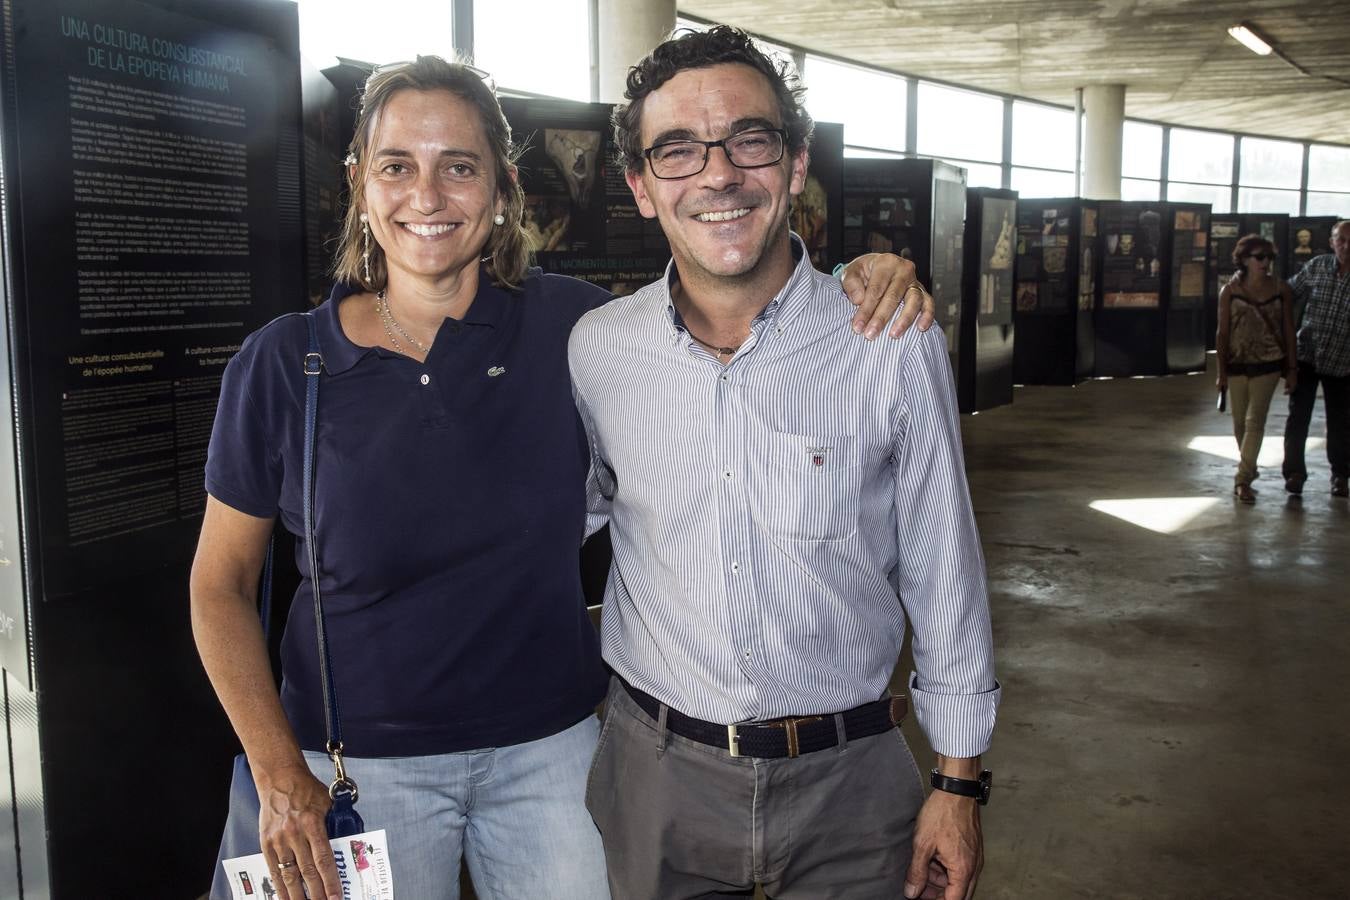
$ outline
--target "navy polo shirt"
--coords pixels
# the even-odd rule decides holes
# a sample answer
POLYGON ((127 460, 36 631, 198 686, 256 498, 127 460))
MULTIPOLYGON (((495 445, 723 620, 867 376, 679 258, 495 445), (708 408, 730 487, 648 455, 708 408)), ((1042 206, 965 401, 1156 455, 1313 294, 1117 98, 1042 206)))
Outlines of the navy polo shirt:
MULTIPOLYGON (((585 522, 586 439, 571 396, 566 354, 568 334, 580 316, 609 298, 603 290, 572 278, 532 273, 518 292, 482 285, 464 320, 445 319, 425 364, 384 349, 355 346, 342 331, 336 306, 352 289, 340 286, 315 312, 323 355, 316 455, 316 544, 346 751, 354 757, 426 755, 519 743, 555 734, 582 719, 601 700, 606 680, 594 631, 585 610, 577 560, 585 522)), ((291 314, 251 334, 226 370, 206 467, 206 490, 223 503, 255 517, 279 516, 289 531, 301 536, 304 320, 291 314)), ((282 703, 304 749, 323 749, 325 734, 308 572, 302 540, 296 559, 306 578, 295 596, 282 644, 282 703)))

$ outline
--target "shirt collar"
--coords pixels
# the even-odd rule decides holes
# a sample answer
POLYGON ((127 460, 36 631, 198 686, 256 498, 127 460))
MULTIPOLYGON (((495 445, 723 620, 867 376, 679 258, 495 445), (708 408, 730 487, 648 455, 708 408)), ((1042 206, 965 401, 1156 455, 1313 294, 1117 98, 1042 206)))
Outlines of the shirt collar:
MULTIPOLYGON (((375 348, 358 346, 347 337, 341 326, 338 308, 343 299, 362 290, 359 286, 347 283, 338 283, 333 286, 328 299, 314 310, 317 320, 319 337, 324 359, 324 369, 330 374, 337 374, 351 368, 366 355, 377 352, 375 348)), ((479 287, 474 301, 460 323, 465 326, 478 326, 495 327, 503 320, 511 294, 506 290, 492 285, 486 271, 480 271, 479 287)), ((537 274, 537 270, 531 270, 526 276, 537 274)))
MULTIPOLYGON (((809 289, 814 271, 802 240, 794 232, 789 232, 795 267, 787 282, 756 317, 755 321, 781 322, 785 314, 801 308, 810 296, 809 289)), ((678 339, 680 331, 686 330, 681 315, 673 302, 671 289, 678 280, 678 272, 672 257, 661 281, 670 337, 678 339)))

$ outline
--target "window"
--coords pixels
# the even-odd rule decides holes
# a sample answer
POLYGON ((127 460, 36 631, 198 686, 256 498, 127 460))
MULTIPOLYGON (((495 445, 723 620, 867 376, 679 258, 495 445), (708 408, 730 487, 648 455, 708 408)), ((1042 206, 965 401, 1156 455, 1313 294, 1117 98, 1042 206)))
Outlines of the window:
POLYGON ((1072 171, 1075 163, 1074 115, 1073 111, 1014 100, 1012 112, 1012 163, 1016 165, 1072 171))
POLYGON ((1313 192, 1309 191, 1307 195, 1307 201, 1306 214, 1310 216, 1319 215, 1332 215, 1343 219, 1350 218, 1350 193, 1313 192))
POLYGON ((1074 175, 1070 173, 1013 167, 1011 174, 1011 186, 1022 197, 1046 198, 1075 196, 1074 175))
MULTIPOLYGON (((1239 184, 1247 185, 1298 190, 1301 186, 1303 149, 1302 144, 1248 137, 1241 139, 1239 184)), ((1240 199, 1239 210, 1243 211, 1240 199)))
MULTIPOLYGON (((1122 137, 1122 175, 1128 178, 1157 179, 1161 176, 1162 145, 1163 128, 1159 126, 1128 120, 1124 123, 1122 137)), ((1159 199, 1155 196, 1136 199, 1159 199)))
MULTIPOLYGON (((1233 135, 1173 128, 1170 135, 1169 179, 1231 185, 1234 139, 1233 135)), ((1174 199, 1169 190, 1169 199, 1174 199)))
POLYGON ((1313 191, 1350 191, 1350 147, 1338 147, 1319 145, 1312 145, 1309 150, 1308 190, 1313 191))
POLYGON ((1239 191, 1238 212, 1284 213, 1299 215, 1300 192, 1296 190, 1279 190, 1273 189, 1241 187, 1239 191))
POLYGON ((419 54, 437 54, 449 59, 454 57, 451 11, 452 3, 447 0, 383 0, 378 17, 370 15, 370 4, 364 0, 300 0, 298 7, 301 52, 308 62, 321 69, 335 65, 339 56, 376 64, 412 59, 419 54), (409 21, 418 23, 415 29, 407 27, 409 21))
MULTIPOLYGON (((589 0, 517 0, 513 2, 492 2, 474 2, 474 63, 490 72, 498 87, 588 102, 591 98, 589 0)), ((413 39, 420 39, 423 30, 420 21, 412 28, 407 24, 415 19, 400 19, 403 29, 413 39)), ((449 0, 440 0, 441 5, 449 7, 449 0)), ((365 14, 357 22, 370 18, 365 14)))
POLYGON ((903 78, 836 62, 815 56, 807 56, 805 73, 807 107, 812 117, 818 121, 842 123, 845 127, 845 142, 850 146, 901 151, 905 149, 907 82, 903 78))
POLYGON ((921 82, 918 87, 918 121, 917 152, 923 155, 993 162, 1002 162, 1002 100, 996 97, 921 82))
POLYGON ((1160 200, 1160 182, 1156 180, 1150 180, 1130 178, 1123 178, 1121 184, 1121 200, 1128 201, 1148 200, 1155 201, 1160 200))
POLYGON ((1213 213, 1228 213, 1231 208, 1231 187, 1227 185, 1212 185, 1169 182, 1167 190, 1167 200, 1172 201, 1207 203, 1211 204, 1213 213))
POLYGON ((966 170, 967 176, 967 187, 987 187, 1002 188, 1002 166, 954 159, 946 159, 942 161, 966 170))

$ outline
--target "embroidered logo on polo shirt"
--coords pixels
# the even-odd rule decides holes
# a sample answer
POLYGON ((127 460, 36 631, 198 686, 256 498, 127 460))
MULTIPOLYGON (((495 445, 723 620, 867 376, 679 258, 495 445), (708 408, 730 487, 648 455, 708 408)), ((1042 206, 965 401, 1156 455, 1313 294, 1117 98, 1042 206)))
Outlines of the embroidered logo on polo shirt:
POLYGON ((823 467, 826 461, 828 453, 832 449, 829 447, 809 447, 805 450, 810 454, 812 464, 817 467, 823 467))
POLYGON ((501 366, 493 366, 487 370, 488 377, 496 377, 506 373, 506 368, 501 366))

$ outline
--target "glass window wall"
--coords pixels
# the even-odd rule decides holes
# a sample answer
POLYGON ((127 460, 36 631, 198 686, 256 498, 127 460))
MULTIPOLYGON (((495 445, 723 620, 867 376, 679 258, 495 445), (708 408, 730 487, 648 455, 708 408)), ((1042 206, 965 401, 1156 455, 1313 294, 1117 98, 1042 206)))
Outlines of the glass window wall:
POLYGON ((999 163, 1002 159, 1002 100, 997 97, 920 82, 918 89, 918 122, 917 150, 921 155, 999 163))
MULTIPOLYGON (((1161 171, 1162 144, 1163 130, 1161 126, 1128 120, 1124 123, 1122 138, 1122 175, 1128 178, 1153 179, 1160 179, 1161 171)), ((1138 199, 1159 199, 1155 197, 1138 199)))
POLYGON ((1012 111, 1012 165, 1072 171, 1075 163, 1074 113, 1069 110, 1014 100, 1012 111))
POLYGON ((1239 187, 1238 212, 1278 213, 1299 214, 1300 191, 1294 190, 1282 190, 1262 188, 1239 187))
POLYGON ((1127 201, 1150 200, 1155 201, 1160 199, 1160 181, 1130 178, 1123 178, 1121 182, 1121 199, 1127 201))
MULTIPOLYGON (((589 0, 532 0, 528 2, 474 2, 474 63, 491 73, 497 85, 502 88, 581 101, 591 100, 589 0)), ((407 26, 416 19, 398 18, 402 28, 413 39, 420 39, 424 30, 420 21, 415 29, 407 26)), ((450 0, 439 0, 448 9, 450 0)))
POLYGON ((1249 186, 1291 189, 1296 191, 1301 187, 1303 147, 1298 143, 1246 137, 1242 137, 1240 144, 1239 184, 1249 186))
POLYGON ((1011 172, 1011 188, 1019 192, 1019 196, 1040 198, 1067 197, 1074 196, 1074 177, 1072 172, 1062 172, 1014 167, 1011 172))
POLYGON ((818 121, 842 123, 845 127, 844 136, 846 144, 857 147, 903 151, 905 147, 907 96, 907 81, 903 78, 836 62, 816 56, 807 56, 805 73, 807 106, 812 117, 818 121))
POLYGON ((335 65, 339 56, 379 65, 413 58, 419 54, 437 54, 449 59, 454 57, 451 4, 448 0, 382 0, 378 17, 370 15, 370 4, 364 0, 301 0, 298 5, 301 54, 319 70, 335 65), (417 29, 407 27, 407 22, 418 22, 417 29))
POLYGON ((1350 191, 1350 147, 1338 147, 1313 144, 1309 149, 1308 190, 1313 191, 1350 191))
POLYGON ((1306 214, 1311 216, 1316 215, 1332 215, 1343 219, 1350 218, 1350 193, 1315 192, 1309 191, 1307 197, 1307 203, 1306 214))
POLYGON ((1175 128, 1171 128, 1168 179, 1179 181, 1231 185, 1234 142, 1234 135, 1175 128))
POLYGON ((1173 182, 1169 182, 1167 190, 1167 201, 1207 203, 1211 204, 1213 213, 1226 213, 1232 211, 1231 186, 1173 182))

